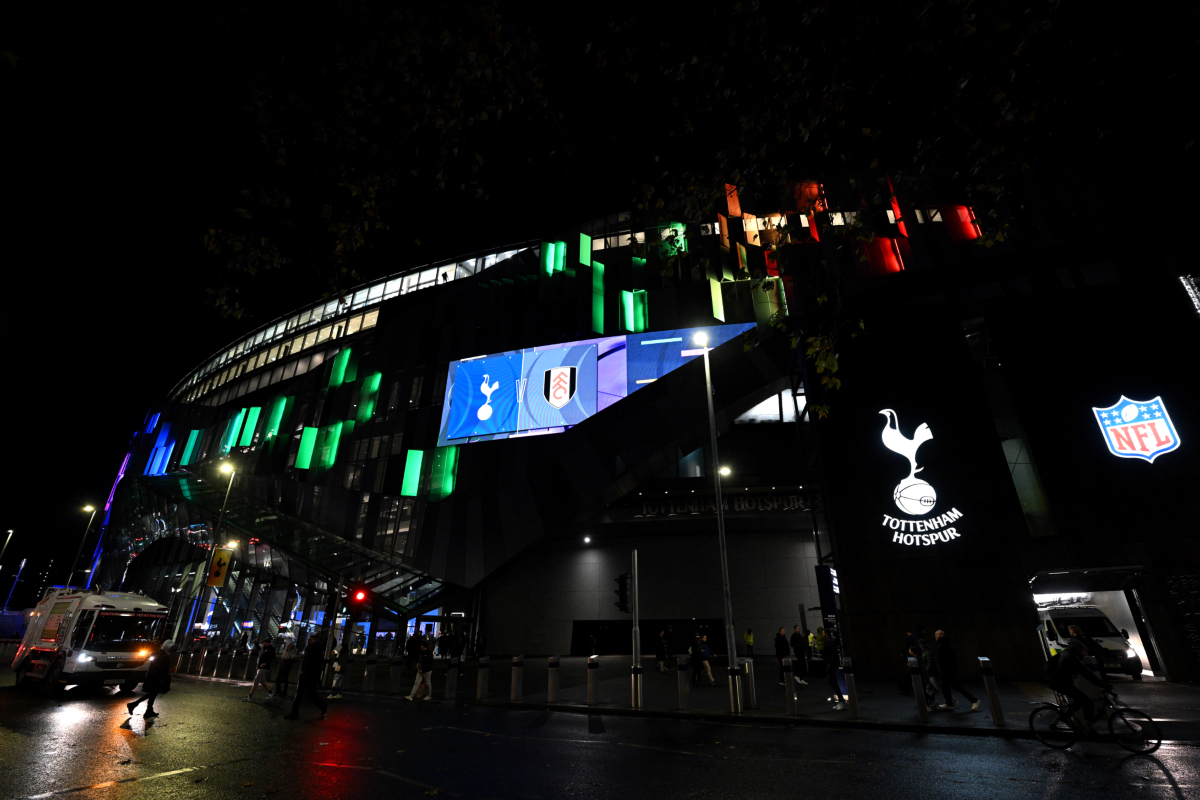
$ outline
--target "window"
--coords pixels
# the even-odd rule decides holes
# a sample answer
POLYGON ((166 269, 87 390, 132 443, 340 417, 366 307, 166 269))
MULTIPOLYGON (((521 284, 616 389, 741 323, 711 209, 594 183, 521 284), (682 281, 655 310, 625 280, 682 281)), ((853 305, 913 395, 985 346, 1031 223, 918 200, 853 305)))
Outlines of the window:
POLYGON ((387 412, 389 414, 397 408, 400 388, 400 382, 392 382, 390 394, 387 406, 387 412))
POLYGON ((377 302, 382 298, 385 288, 385 284, 381 283, 373 286, 368 290, 368 302, 377 302))
POLYGON ((314 345, 317 340, 318 331, 311 331, 303 339, 302 349, 306 349, 314 345))
POLYGON ((347 335, 354 334, 360 330, 362 322, 362 315, 357 315, 349 320, 346 331, 347 335))
POLYGON ((420 402, 421 392, 423 385, 423 376, 419 375, 413 379, 410 395, 409 404, 409 408, 417 408, 420 402))
POLYGON ((316 343, 320 343, 329 340, 332 330, 332 326, 324 326, 317 332, 316 343))
POLYGON ((363 316, 362 329, 367 329, 373 327, 377 324, 379 313, 378 309, 368 312, 363 316))
POLYGON ((296 368, 295 373, 297 376, 305 374, 309 368, 310 359, 307 357, 303 357, 296 362, 296 368))
POLYGON ((362 540, 366 521, 368 514, 370 497, 370 493, 363 493, 355 529, 355 536, 356 540, 362 540))
POLYGON ((290 379, 295 376, 297 367, 297 361, 291 361, 284 367, 283 376, 284 380, 290 379))
POLYGON ((387 282, 384 291, 384 299, 388 299, 399 295, 401 291, 402 280, 400 277, 387 282))

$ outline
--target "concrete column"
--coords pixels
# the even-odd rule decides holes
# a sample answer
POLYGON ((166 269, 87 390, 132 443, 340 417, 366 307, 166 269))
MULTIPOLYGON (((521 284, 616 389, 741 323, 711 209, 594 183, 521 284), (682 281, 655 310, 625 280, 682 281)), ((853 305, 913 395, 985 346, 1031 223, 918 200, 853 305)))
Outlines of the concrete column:
POLYGON ((999 696, 992 663, 988 657, 979 657, 979 660, 994 725, 998 727, 1006 727, 1004 715, 999 696))
POLYGON ((523 699, 523 655, 513 656, 512 663, 510 700, 515 702, 523 699))
POLYGON ((917 658, 907 658, 919 716, 922 723, 928 723, 929 719, 927 706, 925 700, 925 694, 917 658))
POLYGON ((555 703, 557 700, 558 688, 559 684, 560 660, 559 656, 550 656, 548 666, 547 703, 555 703))
POLYGON ((599 663, 599 656, 593 655, 588 658, 587 671, 587 688, 588 706, 598 704, 599 663))
POLYGON ((488 695, 490 672, 490 656, 481 656, 478 660, 476 696, 476 701, 481 701, 486 699, 488 695))

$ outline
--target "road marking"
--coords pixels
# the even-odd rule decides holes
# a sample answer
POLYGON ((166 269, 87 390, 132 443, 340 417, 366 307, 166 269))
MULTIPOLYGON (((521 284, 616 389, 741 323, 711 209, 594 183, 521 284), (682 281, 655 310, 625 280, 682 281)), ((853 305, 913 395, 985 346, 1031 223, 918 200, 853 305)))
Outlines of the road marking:
POLYGON ((40 800, 79 792, 112 787, 121 784, 127 784, 148 781, 186 773, 202 771, 258 759, 247 757, 210 765, 203 765, 178 769, 144 776, 106 781, 95 784, 74 787, 56 790, 39 794, 24 796, 16 800, 40 800))
POLYGON ((678 754, 682 754, 692 756, 699 755, 694 752, 676 750, 651 746, 621 742, 615 743, 620 746, 625 746, 671 753, 678 754))

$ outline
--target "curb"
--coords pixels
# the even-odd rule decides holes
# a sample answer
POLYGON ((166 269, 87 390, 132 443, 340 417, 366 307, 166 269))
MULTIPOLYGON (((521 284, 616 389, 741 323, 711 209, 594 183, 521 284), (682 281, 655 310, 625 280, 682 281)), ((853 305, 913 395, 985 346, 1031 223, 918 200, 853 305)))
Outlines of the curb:
POLYGON ((636 718, 668 719, 716 724, 736 724, 750 722, 793 727, 817 727, 850 730, 869 730, 883 732, 900 732, 926 734, 942 734, 1013 739, 1036 739, 1032 731, 1012 728, 981 728, 957 726, 939 726, 904 723, 892 723, 874 720, 830 720, 802 717, 737 716, 683 711, 635 709, 618 707, 526 703, 509 701, 485 701, 461 702, 457 705, 526 710, 537 710, 579 714, 600 714, 636 718))

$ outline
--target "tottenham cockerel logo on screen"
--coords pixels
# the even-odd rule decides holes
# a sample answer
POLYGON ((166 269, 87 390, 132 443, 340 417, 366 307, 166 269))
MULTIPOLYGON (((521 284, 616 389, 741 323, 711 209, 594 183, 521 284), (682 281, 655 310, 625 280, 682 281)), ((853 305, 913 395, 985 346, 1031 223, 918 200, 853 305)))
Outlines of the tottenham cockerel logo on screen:
POLYGON ((897 508, 906 515, 925 519, 913 519, 883 514, 883 526, 893 533, 893 542, 908 545, 930 545, 948 541, 961 535, 950 525, 963 515, 954 508, 938 516, 929 517, 939 502, 937 492, 927 480, 916 475, 925 469, 917 464, 918 451, 922 445, 935 437, 927 423, 919 424, 911 437, 903 434, 897 413, 892 408, 879 411, 886 419, 881 435, 883 446, 908 460, 909 472, 894 488, 892 498, 897 508))

